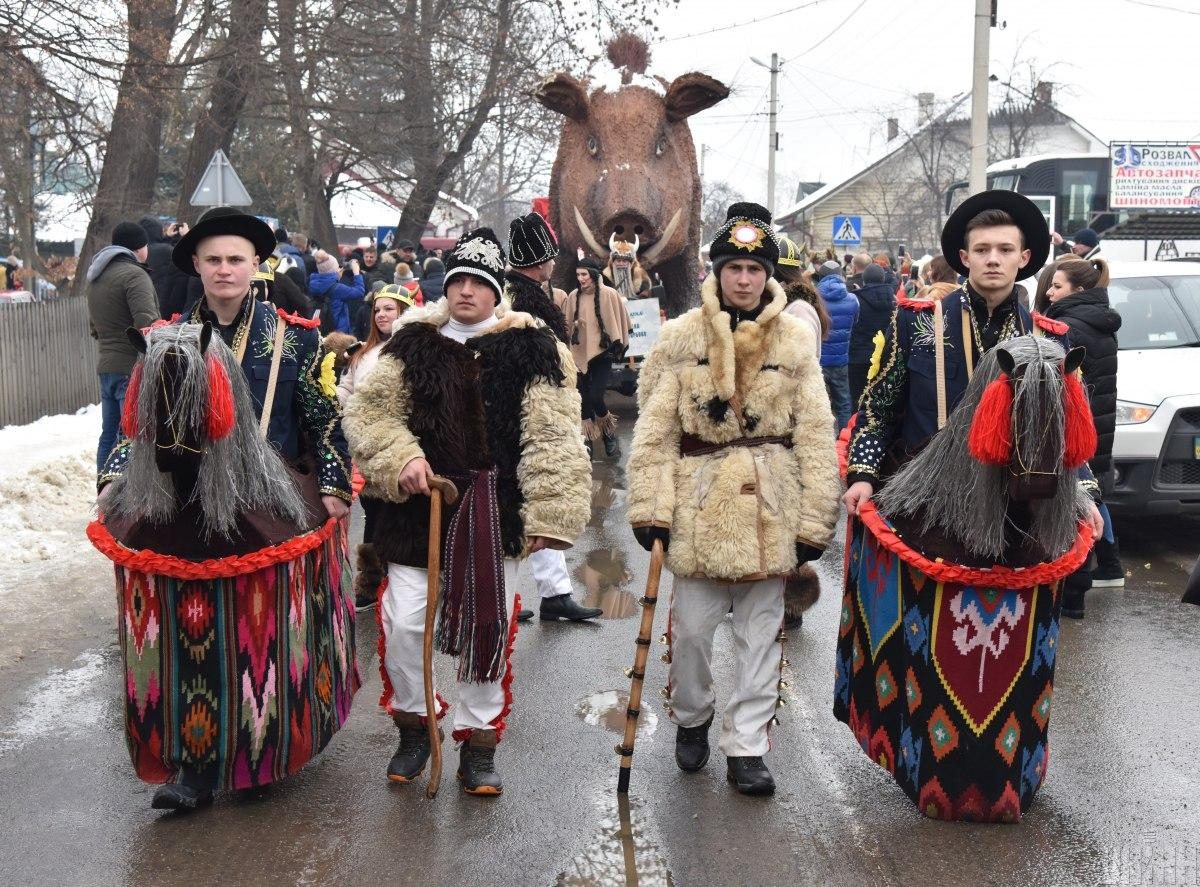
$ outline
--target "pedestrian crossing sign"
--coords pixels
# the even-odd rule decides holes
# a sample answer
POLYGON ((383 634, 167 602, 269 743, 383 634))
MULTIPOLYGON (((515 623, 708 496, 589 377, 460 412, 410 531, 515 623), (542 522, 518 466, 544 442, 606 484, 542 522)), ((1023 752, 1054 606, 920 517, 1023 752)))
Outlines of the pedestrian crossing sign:
POLYGON ((861 242, 862 221, 860 216, 835 215, 833 219, 833 231, 832 244, 842 246, 858 246, 861 242))

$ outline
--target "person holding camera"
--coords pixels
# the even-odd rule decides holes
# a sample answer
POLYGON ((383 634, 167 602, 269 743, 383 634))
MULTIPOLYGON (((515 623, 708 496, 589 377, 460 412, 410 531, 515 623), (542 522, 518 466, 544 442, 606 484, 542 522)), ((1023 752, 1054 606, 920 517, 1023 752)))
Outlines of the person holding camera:
MULTIPOLYGON (((353 333, 353 321, 356 311, 363 303, 365 295, 365 284, 357 259, 350 259, 339 272, 337 259, 323 250, 318 250, 314 255, 318 271, 309 277, 309 294, 322 311, 322 318, 329 317, 331 322, 329 332, 335 331, 353 333)), ((326 332, 324 322, 321 331, 326 332)))
POLYGON ((589 453, 593 452, 595 441, 602 440, 607 458, 614 459, 621 455, 616 432, 616 417, 607 410, 605 396, 613 361, 622 359, 628 348, 631 324, 624 301, 616 290, 601 283, 601 268, 594 260, 584 258, 576 264, 577 288, 569 294, 563 309, 569 338, 569 346, 579 371, 578 384, 582 400, 582 422, 589 453))

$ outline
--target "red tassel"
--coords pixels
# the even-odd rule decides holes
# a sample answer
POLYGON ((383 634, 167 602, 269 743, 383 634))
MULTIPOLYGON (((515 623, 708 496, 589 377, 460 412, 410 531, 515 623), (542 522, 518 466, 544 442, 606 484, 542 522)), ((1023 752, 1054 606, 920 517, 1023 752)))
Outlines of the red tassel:
POLYGON ((1075 373, 1065 374, 1064 406, 1065 410, 1064 465, 1068 468, 1076 468, 1094 456, 1098 442, 1094 421, 1086 393, 1075 373))
POLYGON ((140 361, 134 368, 127 386, 123 405, 121 423, 121 431, 126 438, 131 440, 136 437, 139 393, 143 370, 143 366, 140 361))
POLYGON ((214 355, 207 358, 208 370, 209 396, 209 408, 207 420, 207 435, 210 440, 220 440, 232 433, 235 423, 235 412, 232 387, 224 367, 214 355))
POLYGON ((1002 373, 998 378, 987 386, 974 414, 968 440, 968 450, 976 460, 984 464, 1005 465, 1011 460, 1012 448, 1012 425, 1013 391, 1007 374, 1002 373))

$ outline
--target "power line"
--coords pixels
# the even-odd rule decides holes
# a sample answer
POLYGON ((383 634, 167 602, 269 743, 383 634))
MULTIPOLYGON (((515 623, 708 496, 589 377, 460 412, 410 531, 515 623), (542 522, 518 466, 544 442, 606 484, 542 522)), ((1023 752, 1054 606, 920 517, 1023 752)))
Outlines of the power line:
POLYGON ((1149 0, 1124 0, 1130 4, 1189 15, 1200 15, 1200 10, 1188 9, 1181 8, 1162 3, 1152 2, 1149 0))
POLYGON ((836 26, 823 37, 811 46, 786 60, 785 64, 801 56, 812 52, 819 47, 845 26, 862 8, 869 0, 861 0, 857 6, 836 26))
POLYGON ((659 44, 673 42, 720 32, 723 33, 735 29, 766 21, 804 9, 812 7, 828 1, 829 0, 808 0, 810 1, 790 8, 758 18, 734 23, 695 33, 666 38, 655 42, 659 44))

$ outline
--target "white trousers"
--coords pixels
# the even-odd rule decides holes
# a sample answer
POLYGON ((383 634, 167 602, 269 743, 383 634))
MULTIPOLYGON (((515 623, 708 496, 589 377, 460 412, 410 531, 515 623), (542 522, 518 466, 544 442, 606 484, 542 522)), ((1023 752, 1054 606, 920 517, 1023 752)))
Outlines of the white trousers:
POLYGON ((727 756, 763 756, 770 748, 768 728, 774 716, 779 693, 782 645, 777 639, 784 615, 783 577, 751 583, 727 583, 715 580, 675 577, 671 602, 671 662, 669 670, 671 718, 678 726, 691 727, 703 725, 714 713, 716 700, 711 667, 714 633, 732 607, 732 625, 734 640, 734 684, 721 725, 719 748, 727 756))
MULTIPOLYGON (((392 695, 385 705, 389 713, 405 712, 426 715, 424 692, 422 656, 427 596, 427 570, 388 563, 388 584, 380 603, 380 615, 385 644, 385 667, 392 686, 392 695)), ((493 729, 492 722, 502 713, 504 706, 503 676, 506 662, 497 681, 489 683, 457 683, 457 702, 453 722, 453 729, 493 729)), ((517 586, 518 560, 504 558, 506 607, 510 622, 514 618, 513 607, 517 586)))
POLYGON ((572 586, 563 551, 546 548, 532 554, 528 557, 537 591, 542 599, 572 593, 572 586))

